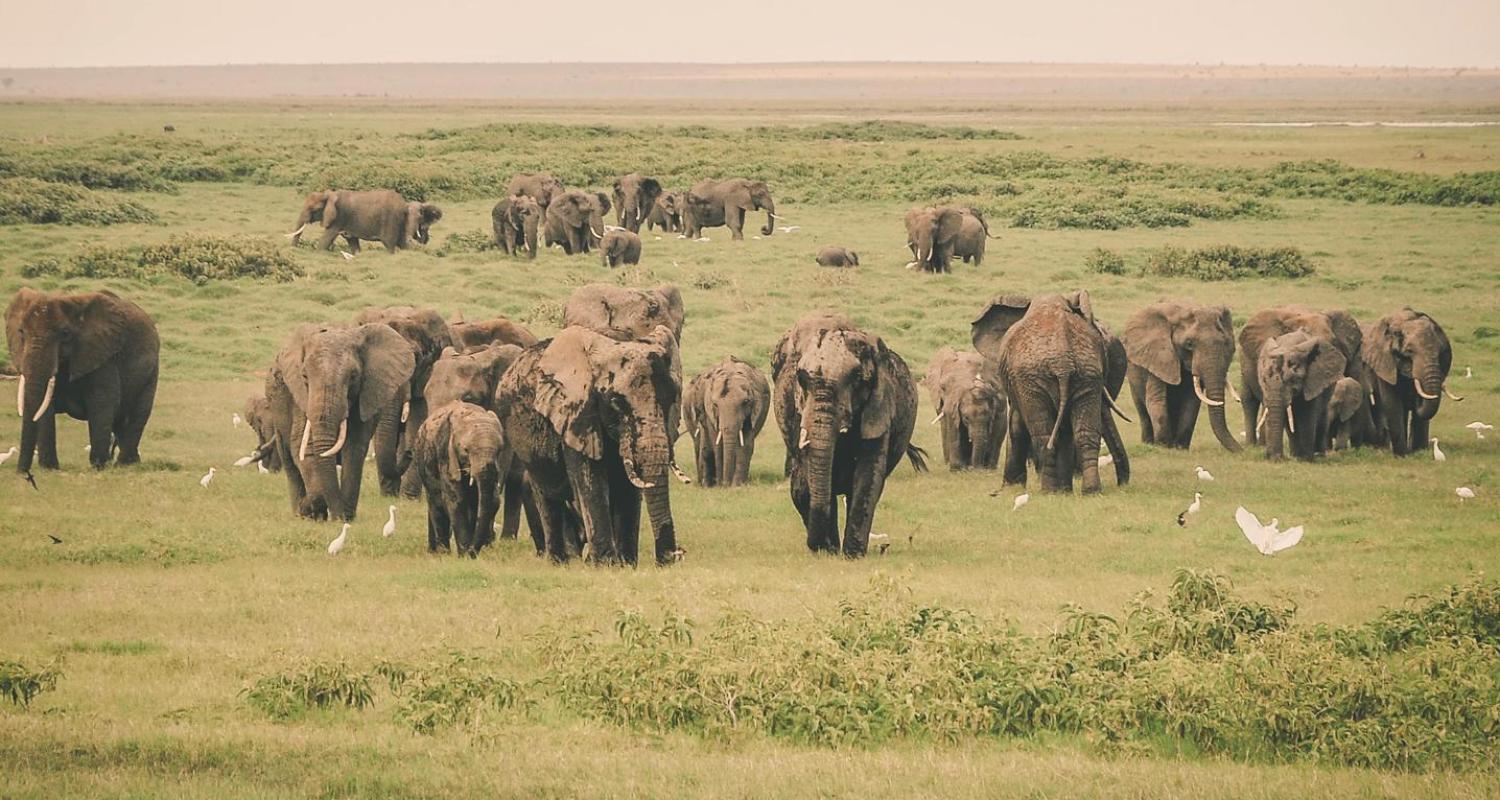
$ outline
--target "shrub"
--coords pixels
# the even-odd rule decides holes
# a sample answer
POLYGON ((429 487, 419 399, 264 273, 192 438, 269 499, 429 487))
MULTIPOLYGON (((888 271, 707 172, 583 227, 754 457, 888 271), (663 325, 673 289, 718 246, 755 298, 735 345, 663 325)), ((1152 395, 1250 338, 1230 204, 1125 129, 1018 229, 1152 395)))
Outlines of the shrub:
POLYGON ((419 668, 388 662, 376 665, 376 671, 387 679, 392 692, 399 698, 396 718, 417 733, 430 734, 441 728, 463 725, 471 727, 480 723, 486 710, 501 711, 513 708, 520 702, 521 692, 518 683, 487 671, 476 657, 454 652, 445 663, 419 668))
POLYGON ((1115 275, 1124 275, 1126 271, 1124 257, 1115 252, 1104 248, 1094 248, 1085 259, 1085 269, 1092 273, 1115 275))
POLYGON ((125 223, 148 223, 157 221, 156 213, 135 201, 118 199, 89 189, 30 178, 0 178, 0 224, 24 224, 107 225, 125 223))
POLYGON ((360 709, 373 704, 372 673, 353 670, 341 662, 329 664, 309 664, 288 674, 277 674, 263 677, 241 692, 250 703, 274 719, 283 720, 299 715, 312 708, 325 708, 339 706, 360 709))
POLYGON ((1234 280, 1258 277, 1299 278, 1314 274, 1314 267, 1299 249, 1294 247, 1261 248, 1221 245, 1191 250, 1169 246, 1147 252, 1142 274, 1172 277, 1185 277, 1203 281, 1234 280))
POLYGON ((59 664, 55 661, 41 668, 32 668, 19 661, 7 660, 0 662, 0 694, 16 705, 26 707, 37 696, 45 692, 54 690, 61 673, 59 664))
POLYGON ((493 234, 478 230, 457 232, 448 235, 443 243, 434 253, 439 257, 445 257, 452 254, 485 252, 500 249, 499 245, 495 242, 493 234))
POLYGON ((141 279, 164 275, 173 275, 202 283, 212 280, 263 278, 284 282, 305 274, 303 269, 274 243, 251 238, 186 234, 172 237, 164 243, 139 247, 88 246, 66 262, 53 258, 43 258, 22 266, 22 276, 30 278, 46 275, 68 278, 122 278, 141 279))

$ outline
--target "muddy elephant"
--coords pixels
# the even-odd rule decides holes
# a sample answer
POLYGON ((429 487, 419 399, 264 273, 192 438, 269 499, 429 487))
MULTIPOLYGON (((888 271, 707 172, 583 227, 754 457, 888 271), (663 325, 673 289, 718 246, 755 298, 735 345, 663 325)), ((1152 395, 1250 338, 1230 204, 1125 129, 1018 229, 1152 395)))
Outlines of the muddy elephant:
POLYGON ((1454 401, 1463 400, 1447 390, 1446 379, 1452 365, 1452 346, 1442 327, 1427 314, 1406 307, 1383 316, 1369 327, 1370 335, 1363 340, 1360 357, 1374 374, 1375 407, 1395 455, 1402 456, 1424 449, 1429 443, 1430 420, 1438 413, 1443 395, 1454 401))
POLYGON ((412 348, 400 334, 382 322, 348 327, 305 324, 296 329, 276 357, 266 379, 266 392, 293 512, 309 518, 354 519, 359 502, 365 456, 378 428, 384 439, 395 442, 401 423, 398 413, 389 413, 407 389, 416 364, 412 348))
POLYGON ((647 231, 657 228, 669 233, 680 233, 684 231, 682 220, 682 210, 684 202, 684 192, 672 191, 660 194, 652 205, 646 220, 647 231))
POLYGON ((451 543, 458 556, 473 558, 493 541, 500 480, 509 471, 512 457, 498 419, 492 411, 464 402, 454 402, 435 410, 417 431, 412 448, 412 464, 427 494, 429 552, 448 551, 451 543))
POLYGON ((275 433, 269 402, 263 395, 256 395, 247 399, 243 416, 246 423, 257 436, 257 445, 254 458, 269 471, 280 471, 281 465, 280 456, 273 444, 275 433))
POLYGON ((907 264, 908 268, 919 268, 928 272, 950 272, 949 264, 966 221, 978 216, 978 212, 966 207, 952 206, 912 208, 904 217, 908 246, 913 255, 913 261, 907 264))
POLYGON ((629 340, 643 337, 658 325, 664 325, 672 332, 675 340, 680 344, 685 320, 685 312, 681 292, 674 284, 663 284, 651 289, 637 289, 606 284, 589 284, 575 290, 564 304, 563 321, 564 326, 581 326, 620 340, 629 340))
POLYGON ((492 209, 492 226, 495 242, 507 255, 514 256, 524 252, 528 259, 535 259, 538 251, 539 233, 543 219, 542 207, 532 198, 523 194, 500 200, 492 209))
POLYGON ((653 209, 657 200, 663 193, 663 188, 657 179, 636 173, 631 173, 618 178, 614 183, 612 192, 618 226, 622 227, 632 233, 638 233, 642 225, 653 209))
POLYGON ((1141 426, 1142 443, 1185 449, 1190 447, 1201 407, 1207 405, 1213 433, 1222 447, 1231 452, 1240 452, 1241 446, 1230 431, 1226 419, 1226 392, 1232 392, 1227 376, 1236 348, 1230 308, 1165 301, 1146 306, 1131 316, 1125 326, 1123 339, 1129 361, 1127 374, 1141 426))
POLYGON ((385 308, 370 308, 360 312, 353 320, 353 324, 379 323, 388 325, 407 341, 414 355, 414 369, 408 386, 394 399, 390 413, 398 416, 400 423, 395 440, 388 440, 381 429, 374 438, 375 454, 381 494, 394 497, 398 492, 412 500, 420 495, 421 483, 416 475, 401 468, 397 462, 418 428, 425 422, 428 408, 424 390, 432 367, 444 350, 455 343, 449 325, 436 310, 407 306, 394 306, 385 308))
POLYGON ((1239 334, 1241 357, 1241 402, 1244 413, 1247 441, 1265 446, 1268 459, 1280 459, 1283 455, 1283 438, 1289 432, 1292 452, 1297 459, 1309 460, 1324 452, 1326 406, 1334 384, 1339 378, 1359 371, 1349 363, 1360 351, 1360 330, 1346 311, 1335 309, 1322 312, 1291 306, 1261 310, 1246 321, 1239 334), (1283 342, 1270 365, 1262 365, 1261 350, 1269 341, 1300 330, 1308 337, 1283 342), (1262 382, 1266 370, 1275 378, 1274 395, 1268 396, 1262 382))
POLYGON ((772 377, 776 415, 788 456, 786 466, 794 505, 805 524, 807 547, 814 552, 840 552, 837 496, 846 495, 847 518, 842 539, 842 553, 851 559, 865 556, 874 516, 886 479, 905 456, 919 472, 926 470, 925 453, 911 444, 918 402, 917 388, 903 359, 878 337, 857 328, 845 315, 816 311, 801 318, 780 340, 772 352, 772 377))
POLYGON ((749 363, 731 356, 696 375, 689 384, 683 399, 683 421, 694 443, 699 484, 706 487, 743 485, 749 483, 749 471, 757 438, 763 427, 770 407, 770 387, 764 375, 749 363))
POLYGON ((101 469, 113 458, 119 466, 140 462, 139 444, 152 412, 158 380, 160 344, 154 319, 139 306, 108 291, 74 294, 42 293, 24 287, 16 293, 4 314, 9 358, 18 371, 17 412, 21 419, 20 443, 16 469, 30 475, 34 456, 44 469, 59 469, 56 436, 56 417, 59 412, 87 422, 92 468, 101 469))
POLYGON ((490 319, 471 322, 466 322, 461 320, 450 322, 449 327, 456 348, 463 350, 485 347, 490 344, 510 344, 525 348, 535 343, 539 340, 529 329, 504 317, 495 317, 490 319))
POLYGON ((980 211, 971 207, 962 207, 963 214, 961 227, 953 245, 952 256, 975 266, 982 265, 987 247, 987 240, 1000 237, 990 235, 987 222, 980 211))
POLYGON ((435 204, 410 202, 393 190, 350 191, 346 189, 312 192, 306 199, 297 221, 297 228, 288 235, 294 245, 300 242, 301 234, 310 223, 321 222, 324 228, 317 248, 328 251, 337 237, 344 236, 353 252, 359 251, 359 240, 378 240, 390 252, 429 242, 429 226, 442 218, 442 212, 435 204))
POLYGON ((622 264, 629 265, 639 264, 642 246, 641 238, 631 231, 616 228, 606 232, 600 242, 601 260, 603 266, 611 268, 622 264))
POLYGON ((1335 384, 1326 409, 1325 426, 1327 440, 1324 450, 1350 449, 1355 421, 1364 399, 1364 390, 1359 380, 1346 376, 1339 379, 1335 384))
POLYGON ((977 352, 956 350, 945 345, 936 352, 922 380, 936 411, 933 424, 941 423, 944 459, 950 469, 994 469, 997 465, 1008 424, 1008 405, 995 364, 977 352))
POLYGON ((1035 298, 1006 294, 993 298, 971 325, 975 349, 996 363, 1003 389, 1010 404, 1009 438, 1002 482, 1009 484, 1025 484, 1028 459, 1041 477, 1043 492, 1071 492, 1074 471, 1081 473, 1082 491, 1086 494, 1102 491, 1098 460, 1101 441, 1110 448, 1118 486, 1129 482, 1129 463, 1124 444, 1110 411, 1118 411, 1111 390, 1112 379, 1110 334, 1097 323, 1087 291, 1035 298))
POLYGON ((818 265, 828 267, 859 267, 859 258, 857 253, 844 247, 838 246, 824 246, 815 255, 815 261, 818 265))
POLYGON ((724 180, 706 180, 698 182, 686 193, 683 223, 686 238, 700 238, 704 228, 728 226, 733 240, 744 240, 743 228, 747 214, 761 209, 767 213, 766 223, 760 230, 761 235, 770 236, 774 234, 776 217, 774 200, 766 182, 741 178, 724 180))
POLYGON ((514 175, 508 185, 505 193, 505 197, 525 196, 533 199, 544 212, 555 198, 564 192, 565 188, 562 182, 549 173, 521 173, 514 175))
POLYGON ((587 542, 590 562, 637 564, 641 505, 644 500, 655 537, 655 561, 662 565, 680 559, 669 495, 672 430, 668 412, 681 401, 681 370, 676 341, 669 329, 659 325, 641 339, 620 342, 582 327, 568 327, 551 339, 526 349, 501 379, 496 400, 508 442, 526 471, 528 485, 541 517, 544 550, 549 558, 560 563, 587 542), (581 531, 584 542, 570 542, 569 530, 581 531), (569 525, 569 514, 577 514, 577 526, 569 525))
POLYGON ((545 210, 544 242, 547 247, 560 246, 567 255, 588 253, 604 235, 604 215, 611 209, 610 200, 602 193, 571 190, 555 196, 545 210))

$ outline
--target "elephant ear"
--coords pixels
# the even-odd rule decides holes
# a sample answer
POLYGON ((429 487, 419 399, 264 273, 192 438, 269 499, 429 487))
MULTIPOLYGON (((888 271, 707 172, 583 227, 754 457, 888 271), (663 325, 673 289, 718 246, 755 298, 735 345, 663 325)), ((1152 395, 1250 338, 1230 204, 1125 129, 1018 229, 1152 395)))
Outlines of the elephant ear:
POLYGON ((547 419, 552 428, 563 438, 566 445, 593 460, 602 459, 604 450, 597 417, 595 390, 596 350, 618 346, 612 340, 582 328, 567 328, 556 336, 541 354, 537 362, 537 369, 541 374, 535 383, 532 405, 534 411, 547 419))
POLYGON ((405 235, 406 239, 414 241, 417 237, 422 219, 422 212, 421 208, 422 204, 415 202, 409 202, 407 206, 405 228, 405 235))
POLYGON ((659 182, 655 178, 647 177, 640 180, 639 187, 639 191, 647 197, 648 204, 653 203, 655 198, 661 195, 663 188, 659 182))
POLYGON ((10 359, 14 364, 20 357, 22 347, 20 340, 20 334, 22 321, 30 308, 45 295, 29 288, 22 287, 16 294, 7 308, 5 317, 7 345, 10 359))
POLYGON ((1000 361, 1000 344, 1007 331, 1025 316, 1031 303, 1030 298, 1023 295, 1007 294, 997 296, 982 310, 980 315, 972 322, 972 342, 978 351, 994 361, 1000 361))
POLYGON ((1420 317, 1430 323, 1434 333, 1439 342, 1440 351, 1438 355, 1440 368, 1444 377, 1451 371, 1452 357, 1452 349, 1451 344, 1445 332, 1436 320, 1423 312, 1414 312, 1420 317))
POLYGON ((1361 354, 1363 334, 1358 324, 1349 313, 1341 309, 1332 309, 1324 312, 1336 338, 1340 350, 1347 360, 1356 358, 1361 354))
POLYGON ((1181 381, 1181 364, 1173 339, 1174 322, 1167 314, 1168 307, 1162 304, 1156 304, 1140 310, 1130 317, 1124 328, 1124 344, 1128 360, 1150 372, 1153 376, 1170 385, 1178 385, 1181 381))
POLYGON ((1095 324, 1095 318, 1090 297, 1086 290, 1079 290, 1063 296, 1070 308, 1088 321, 1091 325, 1095 324))
POLYGON ((329 190, 326 194, 326 199, 322 216, 323 226, 325 229, 333 227, 337 213, 338 192, 329 190))
POLYGON ((1337 344, 1330 341, 1323 340, 1318 342, 1314 357, 1308 366, 1303 388, 1304 399, 1312 400, 1332 387, 1344 374, 1347 361, 1337 344))
POLYGON ((409 382, 415 369, 415 357, 411 345, 390 326, 377 323, 368 323, 359 327, 359 348, 363 369, 359 391, 360 418, 367 423, 389 405, 403 386, 409 382))
POLYGON ((1395 384, 1398 376, 1398 365, 1396 353, 1396 346, 1389 316, 1380 319, 1370 326, 1370 335, 1363 337, 1361 348, 1361 358, 1375 373, 1380 380, 1387 384, 1395 384))
POLYGON ((275 357, 274 371, 280 375, 281 382, 287 389, 297 407, 306 409, 307 387, 303 365, 308 339, 324 330, 317 325, 300 325, 275 357))
POLYGON ((896 390, 893 384, 894 378, 890 362, 891 354, 881 338, 850 332, 845 337, 851 352, 861 361, 861 377, 869 384, 870 390, 859 416, 859 434, 862 439, 872 439, 881 437, 889 431, 896 412, 896 390))
POLYGON ((948 242, 957 237, 961 231, 964 219, 964 213, 962 209, 954 207, 945 207, 937 212, 935 223, 935 242, 948 242))
POLYGON ((95 293, 70 299, 64 309, 69 315, 73 335, 69 355, 70 372, 74 375, 88 375, 118 354, 127 322, 123 301, 111 295, 95 293))
POLYGON ((667 318, 671 321, 669 325, 675 338, 680 341, 685 319, 685 309, 680 289, 674 284, 660 284, 653 290, 659 295, 662 305, 665 309, 667 318))

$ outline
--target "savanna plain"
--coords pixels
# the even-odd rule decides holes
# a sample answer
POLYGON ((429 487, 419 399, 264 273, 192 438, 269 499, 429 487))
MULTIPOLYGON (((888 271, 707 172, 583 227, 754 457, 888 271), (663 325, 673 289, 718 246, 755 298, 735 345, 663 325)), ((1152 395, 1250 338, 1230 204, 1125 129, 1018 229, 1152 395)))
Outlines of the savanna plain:
MULTIPOLYGON (((683 109, 650 118, 607 107, 567 115, 455 106, 35 104, 0 108, 0 291, 113 289, 151 312, 162 336, 161 387, 138 467, 88 470, 81 422, 59 422, 61 472, 37 471, 35 490, 7 467, 0 486, 0 794, 9 797, 896 796, 1495 797, 1500 791, 1500 433, 1481 440, 1463 426, 1500 417, 1500 128, 1255 128, 1075 111, 900 121, 837 110, 816 121, 773 111, 719 110, 708 125, 683 109), (381 537, 386 502, 372 478, 344 552, 326 555, 338 526, 295 518, 282 476, 229 465, 255 445, 253 432, 230 424, 297 323, 349 320, 364 307, 413 304, 476 321, 499 313, 551 335, 568 292, 588 282, 681 286, 687 312, 681 352, 687 376, 732 353, 766 369, 771 347, 796 318, 812 309, 841 309, 922 371, 940 346, 968 347, 970 322, 991 295, 1090 290, 1096 312, 1117 330, 1135 309, 1165 296, 1230 305, 1237 326, 1258 309, 1285 304, 1347 309, 1363 324, 1406 304, 1435 316, 1454 343, 1453 391, 1432 426, 1448 459, 1361 449, 1302 464, 1223 450, 1202 423, 1190 452, 1148 447, 1124 424, 1133 480, 1090 497, 1038 493, 1018 512, 996 472, 948 472, 925 392, 915 442, 933 455, 930 474, 896 469, 874 519, 890 549, 859 561, 810 555, 782 478, 783 446, 769 420, 745 488, 672 487, 682 562, 667 568, 606 569, 538 560, 525 533, 470 560, 426 553, 423 503, 397 500, 398 533, 381 537), (767 179, 789 232, 732 243, 722 227, 702 243, 646 233, 642 264, 613 270, 553 249, 528 262, 487 247, 491 208, 513 172, 550 170, 570 186, 607 189, 617 175, 640 170, 677 189, 709 176, 767 179), (309 189, 389 187, 443 207, 429 246, 388 255, 372 242, 353 261, 284 240, 309 189), (907 270, 904 210, 947 200, 984 208, 994 234, 985 263, 936 276, 907 270), (1302 544, 1268 559, 1251 548, 1233 521, 1236 505, 1307 529, 1302 544), (1297 249, 1297 269, 1264 273, 1188 253, 1225 247, 1297 249), (859 251, 859 268, 818 268, 812 253, 826 243, 859 251), (1198 490, 1204 509, 1183 528, 1175 520, 1198 490)), ((20 423, 7 413, 0 451, 17 442, 20 423)), ((691 471, 691 442, 682 438, 677 461, 691 471)))

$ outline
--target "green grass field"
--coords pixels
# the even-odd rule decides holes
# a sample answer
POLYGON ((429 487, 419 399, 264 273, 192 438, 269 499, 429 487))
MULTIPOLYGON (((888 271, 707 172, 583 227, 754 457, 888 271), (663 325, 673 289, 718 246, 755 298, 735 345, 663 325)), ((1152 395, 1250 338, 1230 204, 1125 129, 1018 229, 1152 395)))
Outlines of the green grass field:
MULTIPOLYGON (((719 737, 656 725, 623 726, 571 704, 548 684, 549 642, 573 634, 612 642, 621 612, 690 617, 701 640, 719 618, 742 611, 784 636, 818 636, 819 624, 883 586, 919 605, 969 610, 983 623, 1041 637, 1063 626, 1068 603, 1119 617, 1144 590, 1161 602, 1180 567, 1223 574, 1247 601, 1296 604, 1298 626, 1357 626, 1416 595, 1487 577, 1500 565, 1500 434, 1480 441, 1462 427, 1474 419, 1500 423, 1500 129, 1236 129, 1193 123, 1028 118, 1020 124, 966 118, 963 129, 868 126, 810 137, 776 114, 725 116, 709 129, 660 124, 600 109, 592 119, 510 125, 499 112, 459 109, 75 105, 6 106, 0 116, 0 175, 58 180, 154 211, 157 223, 0 225, 0 291, 114 289, 154 314, 162 337, 162 382, 139 468, 88 471, 81 422, 59 423, 62 473, 38 473, 39 492, 7 470, 0 481, 0 660, 59 669, 56 685, 24 707, 0 698, 0 794, 11 796, 373 797, 902 796, 1494 797, 1500 790, 1497 760, 1399 771, 1309 755, 1193 747, 1167 731, 1146 731, 1120 748, 1085 732, 1005 736, 896 735, 826 747, 748 727, 719 737), (762 366, 780 334, 807 310, 835 307, 882 337, 920 374, 939 346, 968 346, 969 322, 990 295, 1089 289, 1100 316, 1117 328, 1139 306, 1168 295, 1231 305, 1236 323, 1273 304, 1348 308, 1362 323, 1406 304, 1435 315, 1455 343, 1454 391, 1433 425, 1448 461, 1361 450, 1307 465, 1225 453, 1203 426, 1191 453, 1148 448, 1124 425, 1134 480, 1095 497, 1037 495, 1016 514, 995 473, 948 473, 924 394, 917 440, 938 467, 924 476, 903 465, 890 479, 874 525, 894 542, 887 555, 854 562, 809 556, 780 474, 783 448, 769 420, 747 488, 673 487, 683 563, 669 569, 607 570, 542 563, 522 536, 467 562, 425 553, 424 504, 398 501, 399 534, 381 538, 384 502, 371 482, 344 554, 324 554, 338 526, 300 521, 289 512, 284 478, 229 466, 254 445, 254 433, 229 425, 291 327, 303 321, 347 321, 365 306, 417 303, 472 320, 503 313, 549 335, 569 290, 592 281, 682 286, 688 315, 681 352, 689 375, 731 353, 762 366), (611 176, 638 168, 679 187, 707 175, 767 177, 796 233, 731 243, 722 227, 706 243, 646 238, 642 265, 608 272, 591 256, 508 261, 495 251, 435 253, 451 233, 489 230, 489 211, 511 171, 549 167, 571 185, 607 187, 611 176), (442 663, 458 651, 520 687, 529 702, 416 734, 383 687, 369 709, 313 709, 275 720, 242 693, 261 679, 317 664, 442 663), (284 244, 304 192, 322 183, 395 185, 444 207, 429 248, 390 255, 369 244, 355 261, 284 244), (137 247, 182 235, 243 235, 275 245, 306 272, 292 281, 22 275, 47 258, 65 266, 88 247, 137 247), (1212 282, 1087 272, 1085 258, 1102 246, 1136 263, 1153 247, 1297 246, 1317 270, 1309 278, 1212 282), (984 205, 998 234, 984 266, 935 277, 909 272, 901 215, 911 204, 952 198, 984 205), (1232 521, 1239 504, 1307 529, 1302 545, 1270 559, 1255 553, 1232 521), (811 254, 824 243, 858 249, 864 266, 846 272, 815 267, 811 254), (1200 489, 1204 512, 1184 530, 1174 519, 1200 489), (206 491, 197 480, 212 464, 222 472, 206 491), (1199 463, 1218 478, 1205 488, 1193 476, 1199 463), (1473 486, 1479 498, 1459 505, 1458 485, 1473 486), (1339 162, 1278 171, 1278 163, 1339 162), (995 127, 1016 137, 974 136, 995 127)), ((1488 704, 1500 685, 1500 657, 1490 639, 1470 698, 1488 704)), ((7 413, 0 451, 17 442, 20 425, 7 413)), ((1476 708, 1498 742, 1500 711, 1476 708)), ((677 459, 691 470, 691 441, 682 438, 677 459)))

